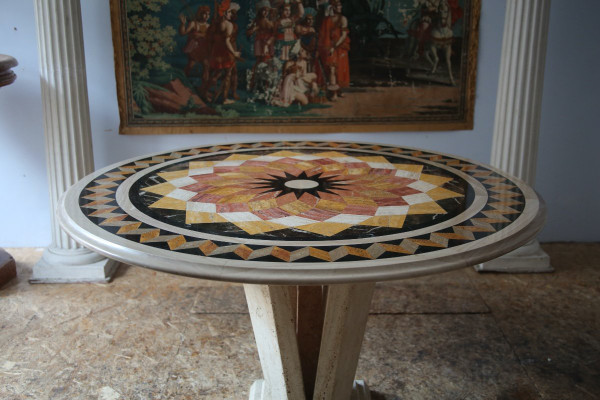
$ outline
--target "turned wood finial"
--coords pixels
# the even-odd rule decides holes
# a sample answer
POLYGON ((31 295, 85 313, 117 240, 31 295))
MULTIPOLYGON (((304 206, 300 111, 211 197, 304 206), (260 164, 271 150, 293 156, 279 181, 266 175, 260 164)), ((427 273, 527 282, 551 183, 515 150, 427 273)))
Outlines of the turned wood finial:
POLYGON ((14 82, 17 76, 11 69, 19 65, 16 59, 8 55, 0 54, 0 87, 9 85, 14 82))

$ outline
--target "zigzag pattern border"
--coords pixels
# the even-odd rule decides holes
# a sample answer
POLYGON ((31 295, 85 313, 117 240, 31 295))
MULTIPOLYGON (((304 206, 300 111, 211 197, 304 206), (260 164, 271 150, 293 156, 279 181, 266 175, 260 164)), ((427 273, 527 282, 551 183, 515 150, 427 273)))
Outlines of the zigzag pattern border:
POLYGON ((84 188, 79 198, 81 211, 94 223, 107 231, 135 242, 172 251, 184 252, 208 257, 273 262, 331 262, 399 257, 443 249, 478 239, 499 231, 515 220, 524 208, 523 193, 509 179, 479 165, 433 153, 390 146, 366 144, 309 141, 300 142, 281 141, 209 146, 177 151, 141 159, 122 165, 99 176, 84 188), (491 201, 473 217, 456 225, 424 235, 361 245, 345 246, 333 246, 329 245, 300 247, 290 246, 258 246, 194 238, 153 227, 128 215, 116 203, 115 194, 120 182, 137 172, 162 162, 200 154, 243 149, 259 149, 308 147, 335 149, 372 150, 398 156, 410 156, 446 165, 470 175, 484 185, 491 201))

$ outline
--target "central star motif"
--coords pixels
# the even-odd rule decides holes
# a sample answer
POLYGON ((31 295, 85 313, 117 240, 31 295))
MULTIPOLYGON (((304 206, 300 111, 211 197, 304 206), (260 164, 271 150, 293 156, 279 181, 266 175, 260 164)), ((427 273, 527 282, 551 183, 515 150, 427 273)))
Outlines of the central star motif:
POLYGON ((305 192, 320 199, 322 193, 338 194, 334 190, 344 190, 345 183, 334 176, 325 176, 321 173, 316 175, 308 176, 305 170, 301 174, 295 175, 285 172, 285 176, 269 175, 270 178, 259 179, 260 183, 255 187, 258 189, 264 189, 264 193, 277 192, 277 197, 283 196, 293 192, 297 199, 300 199, 305 192), (294 185, 295 181, 308 181, 304 184, 294 185))
POLYGON ((412 163, 394 164, 381 155, 344 153, 335 151, 309 153, 281 150, 266 154, 233 154, 222 160, 212 161, 191 161, 173 170, 157 171, 153 179, 163 182, 145 187, 141 190, 155 195, 149 208, 185 211, 185 223, 190 226, 198 224, 229 223, 251 235, 290 229, 330 237, 357 225, 398 229, 403 227, 406 217, 412 215, 435 215, 448 213, 438 202, 445 199, 463 197, 463 193, 456 192, 442 187, 455 179, 452 175, 436 175, 423 173, 424 165, 412 163))

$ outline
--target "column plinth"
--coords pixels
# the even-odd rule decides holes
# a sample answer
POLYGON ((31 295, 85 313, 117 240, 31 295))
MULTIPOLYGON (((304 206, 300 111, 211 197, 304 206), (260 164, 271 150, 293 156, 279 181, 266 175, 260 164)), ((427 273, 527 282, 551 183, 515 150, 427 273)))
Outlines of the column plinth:
MULTIPOLYGON (((550 0, 507 0, 502 52, 491 159, 491 164, 521 179, 531 186, 534 186, 538 148, 542 93, 549 20, 550 0)), ((477 265, 477 271, 516 272, 545 272, 552 271, 549 257, 540 247, 536 240, 519 249, 497 259, 477 265)))
POLYGON ((45 252, 41 260, 33 268, 32 282, 65 282, 106 281, 110 279, 118 264, 78 245, 60 228, 55 212, 59 199, 66 189, 89 173, 94 169, 86 76, 80 4, 78 0, 35 0, 35 9, 39 47, 40 73, 46 148, 48 179, 50 190, 52 242, 45 252))

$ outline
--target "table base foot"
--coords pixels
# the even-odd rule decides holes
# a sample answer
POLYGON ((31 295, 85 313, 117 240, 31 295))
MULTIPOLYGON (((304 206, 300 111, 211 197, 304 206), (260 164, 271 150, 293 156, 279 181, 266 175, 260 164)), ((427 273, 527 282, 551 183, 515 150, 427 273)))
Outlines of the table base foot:
MULTIPOLYGON (((354 380, 353 388, 350 400, 371 400, 370 391, 367 384, 364 380, 354 380)), ((259 379, 261 380, 257 380, 252 384, 249 395, 249 400, 273 400, 266 397, 264 379, 259 379)))

